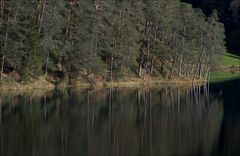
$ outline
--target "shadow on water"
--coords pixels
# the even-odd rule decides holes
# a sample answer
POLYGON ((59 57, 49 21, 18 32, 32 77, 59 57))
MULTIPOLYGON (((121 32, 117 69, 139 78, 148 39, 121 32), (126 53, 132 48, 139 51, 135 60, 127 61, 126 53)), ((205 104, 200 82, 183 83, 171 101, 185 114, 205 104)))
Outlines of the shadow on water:
POLYGON ((219 144, 219 150, 217 154, 220 155, 239 155, 240 153, 240 148, 239 150, 240 144, 240 79, 236 80, 228 81, 220 83, 212 84, 210 90, 219 96, 224 102, 224 117, 223 122, 221 128, 221 132, 219 144))
POLYGON ((29 94, 5 94, 0 95, 0 149, 1 155, 13 155, 17 154, 32 155, 58 155, 62 154, 73 155, 79 154, 88 155, 163 155, 209 155, 223 153, 233 154, 240 153, 238 149, 239 142, 234 142, 233 133, 239 135, 239 105, 236 107, 236 102, 239 98, 229 102, 229 98, 235 93, 229 85, 220 84, 193 88, 177 88, 165 87, 125 89, 118 88, 75 91, 67 90, 62 91, 58 90, 35 95, 29 94))

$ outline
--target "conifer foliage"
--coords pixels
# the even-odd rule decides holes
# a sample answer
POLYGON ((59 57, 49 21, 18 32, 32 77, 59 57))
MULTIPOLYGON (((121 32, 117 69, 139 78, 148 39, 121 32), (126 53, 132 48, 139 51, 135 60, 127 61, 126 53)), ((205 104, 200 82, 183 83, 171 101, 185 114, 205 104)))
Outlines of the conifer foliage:
POLYGON ((212 68, 225 50, 224 33, 224 25, 218 22, 217 12, 214 12, 211 16, 207 17, 198 9, 193 9, 191 5, 177 0, 35 0, 31 1, 27 0, 0 0, 0 61, 1 65, 0 70, 1 76, 14 71, 20 74, 23 81, 34 79, 43 74, 58 77, 65 76, 69 78, 93 74, 101 76, 110 81, 129 74, 141 77, 147 74, 171 79, 175 77, 190 76, 194 79, 199 78, 207 78, 212 68))

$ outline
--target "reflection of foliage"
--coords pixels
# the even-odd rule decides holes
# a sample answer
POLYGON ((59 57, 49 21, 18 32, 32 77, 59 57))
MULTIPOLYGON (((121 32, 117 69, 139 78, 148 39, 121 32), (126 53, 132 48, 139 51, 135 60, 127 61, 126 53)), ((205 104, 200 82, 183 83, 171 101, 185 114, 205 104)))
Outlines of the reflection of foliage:
POLYGON ((2 123, 3 134, 1 138, 4 143, 8 140, 4 147, 11 147, 11 151, 9 148, 3 148, 5 154, 30 154, 35 153, 48 155, 51 154, 110 154, 114 155, 133 154, 169 154, 173 155, 180 154, 197 154, 200 148, 203 154, 211 154, 211 153, 218 138, 223 114, 222 102, 217 100, 213 101, 207 93, 201 88, 192 89, 166 88, 116 89, 83 90, 81 91, 56 91, 47 93, 40 97, 34 97, 27 95, 21 95, 1 98, 6 102, 2 107, 3 122, 2 123), (11 106, 11 101, 16 101, 14 107, 11 106))

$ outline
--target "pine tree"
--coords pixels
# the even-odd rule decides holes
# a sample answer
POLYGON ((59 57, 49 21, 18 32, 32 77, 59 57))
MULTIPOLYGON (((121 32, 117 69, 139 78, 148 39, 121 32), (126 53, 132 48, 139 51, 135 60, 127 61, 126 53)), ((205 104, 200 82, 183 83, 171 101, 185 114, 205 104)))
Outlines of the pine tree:
POLYGON ((195 9, 190 5, 176 0, 97 0, 88 1, 86 0, 40 0, 36 1, 20 0, 0 0, 0 45, 1 81, 3 73, 14 71, 18 72, 21 76, 22 80, 28 80, 36 78, 43 74, 60 78, 67 77, 71 79, 80 76, 100 75, 110 81, 129 74, 136 74, 141 78, 144 74, 149 74, 153 76, 159 76, 171 79, 175 77, 188 76, 192 76, 194 81, 198 78, 206 78, 215 64, 215 60, 221 60, 216 58, 220 58, 225 50, 224 33, 224 26, 218 20, 216 13, 207 18, 201 10, 195 9))

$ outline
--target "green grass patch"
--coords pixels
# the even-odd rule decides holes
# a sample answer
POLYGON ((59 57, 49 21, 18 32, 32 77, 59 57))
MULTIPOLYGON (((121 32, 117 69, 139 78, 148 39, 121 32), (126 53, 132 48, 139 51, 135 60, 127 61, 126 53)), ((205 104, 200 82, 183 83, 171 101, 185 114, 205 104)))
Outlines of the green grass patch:
POLYGON ((240 79, 240 73, 238 72, 239 73, 235 72, 237 73, 226 72, 216 71, 217 72, 212 72, 210 76, 210 83, 214 83, 226 81, 237 79, 240 79))
POLYGON ((224 53, 223 61, 222 65, 224 66, 233 67, 240 67, 240 56, 234 55, 235 54, 226 53, 225 55, 224 53))

